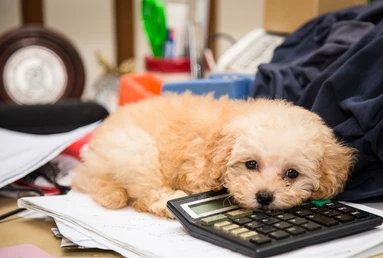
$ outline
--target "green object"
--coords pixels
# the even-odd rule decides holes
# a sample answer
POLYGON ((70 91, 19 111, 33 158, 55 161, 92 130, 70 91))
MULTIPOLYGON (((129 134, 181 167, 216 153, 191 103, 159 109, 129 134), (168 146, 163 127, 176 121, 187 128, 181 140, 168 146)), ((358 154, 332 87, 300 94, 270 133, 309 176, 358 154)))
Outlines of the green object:
POLYGON ((163 57, 163 50, 166 39, 167 32, 165 10, 163 1, 159 0, 142 0, 142 19, 145 31, 148 38, 154 57, 163 57))
POLYGON ((331 203, 331 200, 311 200, 311 203, 317 206, 321 206, 321 207, 326 204, 331 203))

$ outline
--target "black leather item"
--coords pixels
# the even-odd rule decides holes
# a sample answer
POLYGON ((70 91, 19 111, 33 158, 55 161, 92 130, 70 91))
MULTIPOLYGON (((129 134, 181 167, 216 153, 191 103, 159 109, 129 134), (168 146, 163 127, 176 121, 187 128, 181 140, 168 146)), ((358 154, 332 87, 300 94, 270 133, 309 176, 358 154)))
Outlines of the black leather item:
POLYGON ((98 104, 90 102, 82 102, 72 100, 74 101, 66 101, 53 104, 39 105, 30 105, 22 106, 14 104, 0 104, 0 127, 11 130, 28 133, 37 134, 48 134, 66 132, 106 118, 109 114, 105 108, 98 104))

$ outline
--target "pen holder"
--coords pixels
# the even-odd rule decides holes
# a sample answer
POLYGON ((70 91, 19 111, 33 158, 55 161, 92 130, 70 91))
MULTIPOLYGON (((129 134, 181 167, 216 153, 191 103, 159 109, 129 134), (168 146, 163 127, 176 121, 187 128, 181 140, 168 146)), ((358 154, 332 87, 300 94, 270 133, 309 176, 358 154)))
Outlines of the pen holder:
POLYGON ((172 82, 190 80, 190 60, 188 57, 174 58, 160 58, 145 56, 145 65, 146 71, 153 73, 165 82, 172 82))
POLYGON ((147 98, 153 97, 160 94, 162 85, 164 81, 154 74, 149 72, 139 73, 126 74, 120 77, 119 98, 119 106, 126 104, 137 102, 147 98))

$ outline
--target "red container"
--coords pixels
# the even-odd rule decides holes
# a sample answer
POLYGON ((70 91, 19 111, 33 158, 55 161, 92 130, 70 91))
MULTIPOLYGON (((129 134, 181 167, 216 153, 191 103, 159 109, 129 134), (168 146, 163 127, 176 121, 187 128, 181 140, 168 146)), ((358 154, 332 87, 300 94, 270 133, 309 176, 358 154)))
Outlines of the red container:
POLYGON ((156 75, 160 78, 165 82, 170 82, 190 80, 190 60, 188 57, 176 58, 172 58, 166 59, 146 56, 144 62, 145 60, 145 65, 146 71, 150 72, 156 75))

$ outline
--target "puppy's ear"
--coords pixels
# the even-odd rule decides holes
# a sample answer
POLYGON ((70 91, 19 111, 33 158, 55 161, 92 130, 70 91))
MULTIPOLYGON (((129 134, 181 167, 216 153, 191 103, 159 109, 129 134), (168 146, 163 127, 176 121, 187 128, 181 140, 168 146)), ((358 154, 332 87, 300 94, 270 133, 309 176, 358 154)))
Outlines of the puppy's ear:
POLYGON ((331 136, 326 139, 323 144, 324 150, 322 159, 320 165, 320 170, 321 176, 319 184, 319 189, 313 193, 312 198, 315 199, 330 199, 343 190, 344 186, 349 175, 349 173, 356 160, 355 155, 355 149, 346 146, 337 141, 333 134, 330 133, 331 136))
POLYGON ((228 162, 239 132, 240 132, 240 123, 235 119, 219 131, 213 134, 209 144, 205 153, 205 158, 211 165, 210 176, 219 180, 220 181, 222 180, 226 171, 228 162))

